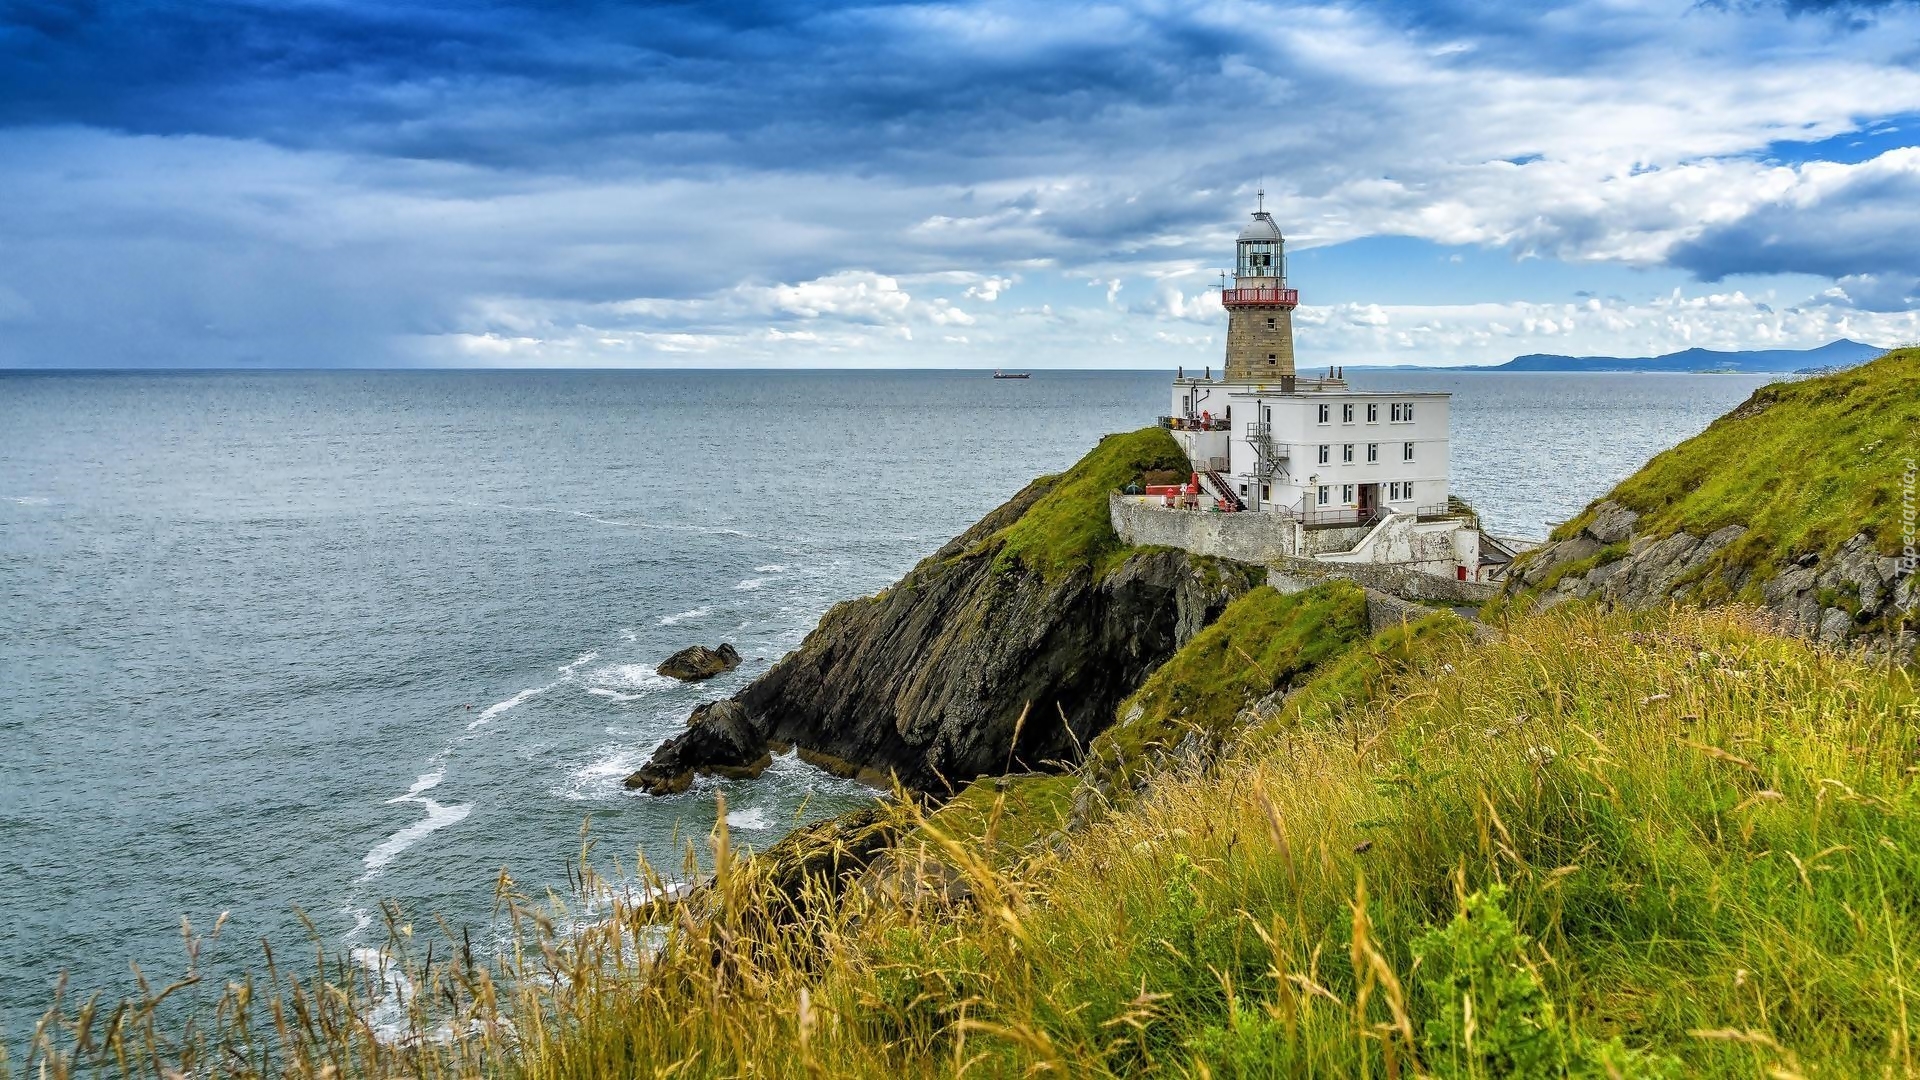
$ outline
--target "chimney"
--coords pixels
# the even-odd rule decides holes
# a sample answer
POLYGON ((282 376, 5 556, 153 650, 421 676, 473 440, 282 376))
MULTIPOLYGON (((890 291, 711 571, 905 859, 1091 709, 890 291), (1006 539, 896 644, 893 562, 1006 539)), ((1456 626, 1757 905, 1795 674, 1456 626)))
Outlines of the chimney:
POLYGON ((1281 392, 1286 395, 1291 395, 1296 393, 1296 376, 1292 374, 1283 374, 1281 377, 1281 392))
POLYGON ((1211 381, 1211 367, 1209 363, 1205 369, 1205 378, 1207 381, 1211 381))
POLYGON ((1177 369, 1177 379, 1184 379, 1184 366, 1180 365, 1177 369))

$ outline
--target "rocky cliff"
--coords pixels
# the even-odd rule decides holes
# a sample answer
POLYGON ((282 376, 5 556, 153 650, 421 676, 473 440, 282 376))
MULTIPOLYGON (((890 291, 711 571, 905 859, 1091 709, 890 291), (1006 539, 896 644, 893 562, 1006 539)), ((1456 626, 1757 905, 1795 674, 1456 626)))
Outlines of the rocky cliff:
POLYGON ((726 703, 698 710, 687 731, 662 745, 628 785, 657 793, 683 790, 696 773, 752 774, 768 749, 794 746, 808 759, 834 772, 898 778, 909 787, 936 792, 958 789, 975 776, 1080 760, 1086 745, 1111 723, 1119 702, 1237 596, 1260 583, 1258 569, 1167 549, 1139 549, 1123 546, 1108 526, 1107 493, 1145 473, 1183 467, 1185 458, 1171 438, 1158 428, 1108 438, 1069 472, 1035 482, 914 568, 901 582, 879 594, 834 606, 800 647, 726 703))
POLYGON ((1510 596, 1547 606, 1586 597, 1630 607, 1737 601, 1763 606, 1795 633, 1833 645, 1855 645, 1913 660, 1916 590, 1906 547, 1913 532, 1915 433, 1920 430, 1920 350, 1906 349, 1843 373, 1764 387, 1700 435, 1663 454, 1556 532, 1550 543, 1520 560, 1509 585, 1510 596))

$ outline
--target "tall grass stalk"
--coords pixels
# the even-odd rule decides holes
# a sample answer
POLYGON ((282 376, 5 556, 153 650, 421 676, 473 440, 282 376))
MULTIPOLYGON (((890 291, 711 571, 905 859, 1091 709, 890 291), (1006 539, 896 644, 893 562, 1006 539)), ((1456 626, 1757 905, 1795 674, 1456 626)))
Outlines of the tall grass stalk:
POLYGON ((23 1064, 31 1076, 194 1074, 586 1077, 1001 1076, 1915 1076, 1914 991, 1920 984, 1920 705, 1907 674, 1788 640, 1741 611, 1615 614, 1567 609, 1518 619, 1497 642, 1424 634, 1378 654, 1378 678, 1331 666, 1289 697, 1278 720, 1210 766, 1177 763, 1150 774, 1138 795, 1070 837, 1006 846, 997 804, 982 835, 958 831, 899 799, 856 823, 807 830, 778 857, 741 858, 720 820, 708 842, 709 884, 681 899, 650 866, 581 873, 582 894, 603 898, 591 914, 558 897, 527 898, 504 876, 497 891, 512 945, 483 960, 443 928, 391 927, 387 977, 325 958, 297 978, 270 958, 260 979, 226 986, 188 1029, 162 1030, 149 998, 105 1013, 91 1003, 55 1008, 23 1064), (413 989, 388 1031, 369 1021, 396 974, 413 989), (896 838, 886 858, 869 858, 877 835, 896 838))

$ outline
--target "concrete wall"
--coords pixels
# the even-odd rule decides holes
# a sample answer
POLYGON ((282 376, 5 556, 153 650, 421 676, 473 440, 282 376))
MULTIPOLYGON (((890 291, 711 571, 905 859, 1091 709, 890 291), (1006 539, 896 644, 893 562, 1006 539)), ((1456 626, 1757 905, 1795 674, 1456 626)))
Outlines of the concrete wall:
POLYGON ((1110 517, 1115 532, 1129 544, 1170 546, 1196 553, 1263 565, 1292 554, 1297 550, 1299 527, 1285 515, 1262 513, 1228 513, 1166 509, 1157 499, 1135 498, 1114 494, 1110 496, 1110 517))
POLYGON ((1422 523, 1410 515, 1396 514, 1375 526, 1371 532, 1346 550, 1328 552, 1320 556, 1329 562, 1407 565, 1431 575, 1454 577, 1458 566, 1466 566, 1470 576, 1476 573, 1478 561, 1478 532, 1464 521, 1449 519, 1422 523))
POLYGON ((1203 431, 1171 430, 1170 433, 1181 446, 1196 470, 1206 467, 1211 458, 1228 458, 1229 433, 1225 431, 1203 431))
POLYGON ((1500 591, 1497 585, 1453 580, 1419 572, 1409 566, 1360 563, 1337 563, 1287 556, 1271 561, 1268 582, 1281 592, 1297 592, 1332 579, 1341 579, 1410 600, 1439 602, 1458 605, 1478 605, 1492 598, 1500 591))
POLYGON ((1303 530, 1300 546, 1297 554, 1304 556, 1315 556, 1327 553, 1348 551, 1364 539, 1373 527, 1369 526, 1353 526, 1349 527, 1322 527, 1303 530))

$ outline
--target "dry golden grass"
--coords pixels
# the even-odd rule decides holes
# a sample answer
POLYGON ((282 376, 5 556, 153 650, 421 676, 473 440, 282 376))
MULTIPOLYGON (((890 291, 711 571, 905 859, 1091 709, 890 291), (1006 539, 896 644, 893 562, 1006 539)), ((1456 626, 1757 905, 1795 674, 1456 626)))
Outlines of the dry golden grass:
POLYGON ((1741 611, 1610 614, 1567 609, 1516 621, 1504 639, 1483 645, 1450 633, 1405 638, 1373 679, 1332 668, 1293 696, 1281 723, 1212 768, 1156 773, 1140 796, 1055 848, 1038 842, 1015 860, 982 836, 951 836, 904 804, 793 843, 783 859, 738 860, 723 827, 712 839, 713 884, 683 904, 619 903, 583 932, 562 934, 556 903, 501 894, 520 931, 513 952, 483 965, 439 934, 430 966, 418 936, 396 927, 393 959, 415 979, 410 1044, 376 1041, 363 1019, 369 988, 270 977, 234 990, 191 1032, 164 1036, 135 1011, 53 1020, 28 1071, 59 1078, 88 1061, 131 1073, 580 1077, 1205 1076, 1915 1076, 1912 994, 1920 987, 1920 708, 1908 675, 1783 639, 1741 611), (876 831, 913 837, 862 882, 831 873, 835 849, 855 863, 876 831), (821 872, 796 889, 797 856, 821 872))

